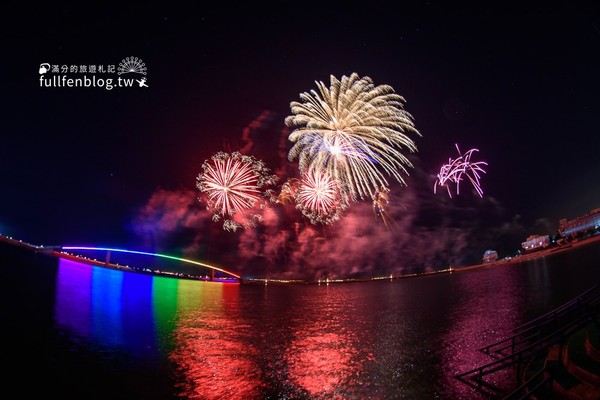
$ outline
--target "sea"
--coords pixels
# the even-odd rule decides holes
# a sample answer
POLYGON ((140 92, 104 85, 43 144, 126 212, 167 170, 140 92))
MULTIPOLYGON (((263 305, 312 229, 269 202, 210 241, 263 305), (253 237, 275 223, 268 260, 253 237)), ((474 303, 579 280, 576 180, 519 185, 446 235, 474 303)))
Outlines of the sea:
MULTIPOLYGON (((490 399, 481 390, 456 379, 456 375, 494 360, 478 349, 509 336, 513 329, 566 302, 600 282, 600 242, 532 260, 451 273, 410 278, 344 283, 284 284, 246 284, 210 282, 137 273, 94 266, 0 243, 1 299, 4 332, 2 398, 139 399, 490 399)), ((507 393, 516 386, 515 370, 507 369, 487 377, 491 384, 507 393)))

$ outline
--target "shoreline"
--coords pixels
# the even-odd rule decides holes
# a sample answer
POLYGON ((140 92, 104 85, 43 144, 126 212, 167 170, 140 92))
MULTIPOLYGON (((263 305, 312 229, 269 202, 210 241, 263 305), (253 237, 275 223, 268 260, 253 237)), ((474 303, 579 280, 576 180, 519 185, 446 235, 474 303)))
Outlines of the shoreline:
POLYGON ((516 264, 523 262, 545 257, 566 252, 600 241, 600 235, 597 235, 571 242, 563 245, 551 247, 520 255, 507 260, 504 259, 492 262, 484 263, 456 268, 455 271, 462 270, 468 270, 487 267, 488 266, 494 266, 516 264))
POLYGON ((270 284, 288 284, 292 283, 313 284, 347 283, 360 282, 369 282, 387 280, 396 280, 438 275, 449 273, 457 273, 495 267, 517 264, 573 250, 596 242, 600 242, 600 235, 596 235, 563 245, 540 250, 514 257, 508 260, 504 259, 496 261, 465 266, 457 267, 450 267, 446 269, 394 276, 395 275, 366 278, 328 279, 313 281, 290 280, 280 279, 254 279, 249 282, 245 280, 244 283, 249 284, 261 284, 265 285, 270 284))
MULTIPOLYGON (((242 278, 238 280, 215 280, 216 283, 236 283, 248 285, 265 285, 272 284, 279 285, 296 284, 327 285, 337 283, 372 282, 386 280, 396 280, 455 273, 502 266, 517 264, 570 251, 600 241, 600 234, 565 244, 520 255, 509 259, 458 267, 450 267, 446 269, 394 276, 394 275, 367 278, 327 279, 322 279, 311 281, 299 279, 242 278)), ((63 258, 90 265, 130 272, 182 279, 207 281, 207 279, 190 276, 185 276, 174 273, 165 272, 161 273, 149 272, 117 264, 108 263, 56 250, 56 246, 45 247, 42 245, 38 246, 0 234, 0 241, 17 247, 21 247, 31 251, 40 252, 56 258, 63 258)))

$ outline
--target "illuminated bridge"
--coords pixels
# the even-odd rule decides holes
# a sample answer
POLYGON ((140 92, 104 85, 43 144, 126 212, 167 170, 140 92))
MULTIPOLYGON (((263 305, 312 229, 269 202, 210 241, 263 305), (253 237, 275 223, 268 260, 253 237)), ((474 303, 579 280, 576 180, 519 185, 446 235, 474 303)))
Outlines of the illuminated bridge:
POLYGON ((40 250, 52 251, 55 255, 62 258, 66 258, 91 264, 110 268, 136 270, 163 275, 172 275, 178 277, 184 276, 182 274, 154 268, 134 268, 111 262, 111 255, 114 253, 120 253, 134 255, 139 255, 160 258, 184 263, 204 268, 210 271, 210 275, 202 277, 186 274, 187 277, 198 279, 214 281, 230 281, 241 282, 242 278, 238 275, 230 271, 205 263, 189 259, 164 254, 105 247, 65 246, 55 246, 47 247, 39 246, 40 250), (99 252, 104 255, 104 261, 89 258, 80 254, 73 253, 82 251, 87 252, 99 252))

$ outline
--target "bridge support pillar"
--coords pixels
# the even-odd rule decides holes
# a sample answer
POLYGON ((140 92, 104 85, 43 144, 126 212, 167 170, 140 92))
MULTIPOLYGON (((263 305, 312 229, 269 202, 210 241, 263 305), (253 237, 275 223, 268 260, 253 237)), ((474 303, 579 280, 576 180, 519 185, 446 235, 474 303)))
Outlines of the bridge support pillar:
POLYGON ((109 249, 106 254, 105 262, 105 266, 108 268, 110 264, 110 260, 111 252, 109 249))
POLYGON ((211 276, 210 281, 214 281, 215 274, 215 270, 213 269, 211 269, 211 276))

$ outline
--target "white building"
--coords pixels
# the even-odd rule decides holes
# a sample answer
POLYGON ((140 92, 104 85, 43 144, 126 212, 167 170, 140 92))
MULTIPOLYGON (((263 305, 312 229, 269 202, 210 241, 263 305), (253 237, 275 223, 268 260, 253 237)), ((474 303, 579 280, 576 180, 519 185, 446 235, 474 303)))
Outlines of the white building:
POLYGON ((600 208, 597 208, 588 213, 571 220, 563 219, 559 220, 559 234, 564 237, 569 236, 573 236, 578 233, 600 228, 600 208))
POLYGON ((525 242, 522 242, 522 247, 525 252, 529 252, 546 248, 550 245, 550 239, 549 235, 530 235, 525 242))
POLYGON ((484 253, 483 258, 483 262, 486 263, 493 262, 497 261, 498 257, 498 255, 496 251, 494 250, 486 250, 484 253))

